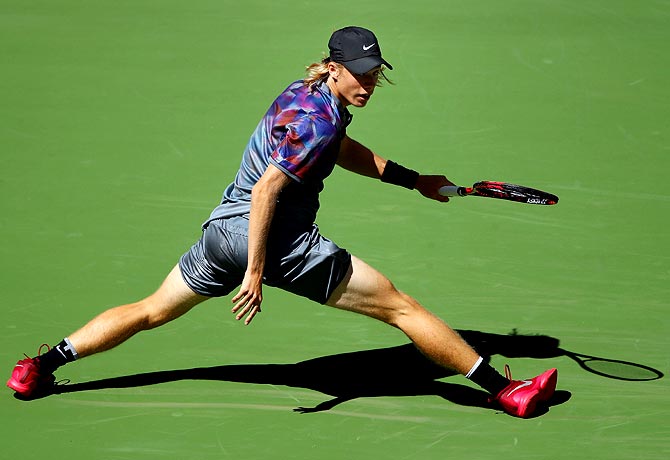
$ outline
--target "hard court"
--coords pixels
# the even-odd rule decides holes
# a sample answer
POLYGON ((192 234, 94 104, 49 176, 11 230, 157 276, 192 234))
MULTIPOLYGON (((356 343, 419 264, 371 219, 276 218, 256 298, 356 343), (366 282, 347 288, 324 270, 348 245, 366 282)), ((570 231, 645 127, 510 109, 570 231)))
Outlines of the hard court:
POLYGON ((670 457, 669 313, 670 299, 669 191, 665 184, 670 164, 670 2, 666 0, 358 1, 160 1, 0 0, 0 194, 2 307, 0 311, 0 363, 6 379, 22 353, 34 355, 41 343, 54 344, 105 308, 137 300, 152 292, 188 247, 236 171, 247 139, 274 97, 291 82, 302 77, 305 66, 322 58, 331 31, 349 25, 366 26, 378 35, 394 84, 377 89, 367 108, 356 111, 348 134, 384 156, 424 173, 443 174, 463 186, 479 180, 500 180, 548 190, 561 197, 557 206, 532 206, 474 197, 456 198, 444 205, 423 199, 419 194, 337 170, 326 183, 318 224, 324 234, 379 270, 489 354, 498 370, 508 362, 516 379, 535 375, 552 366, 559 369, 558 394, 546 414, 524 421, 482 406, 483 396, 468 380, 426 366, 399 331, 363 317, 320 306, 268 287, 262 312, 248 328, 233 319, 229 297, 208 301, 170 325, 140 335, 112 351, 60 368, 63 393, 31 401, 17 400, 7 388, 0 399, 2 458, 43 459, 418 459, 665 459, 670 457), (581 368, 577 353, 646 366, 653 373, 609 378, 581 368))

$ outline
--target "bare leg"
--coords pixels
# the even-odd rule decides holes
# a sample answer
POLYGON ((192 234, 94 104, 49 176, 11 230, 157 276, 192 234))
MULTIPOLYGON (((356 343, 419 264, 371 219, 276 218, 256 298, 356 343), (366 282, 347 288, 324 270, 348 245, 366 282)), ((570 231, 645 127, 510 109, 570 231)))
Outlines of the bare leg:
POLYGON ((397 290, 386 277, 356 257, 352 257, 352 265, 348 275, 327 301, 327 305, 363 314, 385 322, 402 330, 414 343, 423 354, 438 364, 466 375, 477 361, 479 356, 458 334, 440 319, 421 306, 415 299, 397 290))
POLYGON ((96 317, 83 327, 71 335, 69 339, 80 358, 110 349, 120 344, 138 332, 154 328, 173 320, 187 312, 193 307, 209 298, 194 293, 183 281, 179 267, 175 266, 155 293, 138 302, 109 309, 96 317))

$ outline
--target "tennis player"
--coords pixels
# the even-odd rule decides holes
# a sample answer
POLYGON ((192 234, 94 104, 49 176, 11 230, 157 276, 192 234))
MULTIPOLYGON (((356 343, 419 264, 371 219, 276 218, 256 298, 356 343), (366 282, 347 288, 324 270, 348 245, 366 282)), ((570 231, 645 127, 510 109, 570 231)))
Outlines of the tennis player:
POLYGON ((113 348, 139 332, 157 327, 177 318, 207 299, 228 295, 239 288, 232 298, 234 317, 248 325, 261 311, 264 285, 277 287, 322 304, 362 314, 382 321, 403 331, 423 354, 438 364, 456 370, 489 392, 492 401, 513 416, 527 417, 536 412, 537 404, 550 399, 556 386, 557 372, 554 368, 530 380, 512 380, 508 368, 504 377, 481 358, 454 330, 408 295, 397 290, 384 275, 323 236, 315 224, 323 182, 337 165, 349 171, 420 192, 424 197, 445 203, 449 199, 438 194, 439 187, 452 184, 445 176, 423 175, 383 158, 347 135, 346 129, 352 119, 347 106, 364 107, 386 77, 384 71, 393 67, 383 58, 377 37, 369 30, 358 27, 347 27, 334 32, 329 41, 329 57, 308 67, 307 78, 291 83, 273 102, 253 133, 242 157, 241 165, 233 182, 226 188, 221 202, 204 224, 202 237, 184 254, 156 292, 139 302, 109 309, 44 353, 18 362, 6 384, 24 398, 51 393, 55 382, 54 371, 66 363, 113 348))

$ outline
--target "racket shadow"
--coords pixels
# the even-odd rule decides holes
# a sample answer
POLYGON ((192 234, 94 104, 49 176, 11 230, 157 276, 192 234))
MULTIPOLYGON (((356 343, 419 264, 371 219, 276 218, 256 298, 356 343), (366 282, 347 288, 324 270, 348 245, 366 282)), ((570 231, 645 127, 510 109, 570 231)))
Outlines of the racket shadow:
POLYGON ((560 347, 559 339, 543 335, 522 335, 513 330, 510 334, 504 335, 494 334, 475 331, 459 331, 464 338, 483 356, 491 356, 496 354, 510 358, 526 358, 545 359, 566 356, 575 361, 583 370, 601 377, 625 381, 648 381, 655 380, 665 377, 662 372, 649 366, 628 361, 593 356, 570 351, 560 347))

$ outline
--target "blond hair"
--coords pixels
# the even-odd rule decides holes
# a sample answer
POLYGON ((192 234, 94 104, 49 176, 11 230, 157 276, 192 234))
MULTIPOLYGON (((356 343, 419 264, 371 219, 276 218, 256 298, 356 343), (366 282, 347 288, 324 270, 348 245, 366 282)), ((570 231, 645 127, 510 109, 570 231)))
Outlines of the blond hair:
MULTIPOLYGON (((329 74, 328 65, 331 61, 329 57, 326 57, 319 62, 313 63, 306 67, 307 76, 304 80, 305 85, 310 86, 320 82, 324 81, 328 78, 329 74)), ((341 64, 335 63, 337 66, 341 66, 341 64)))
MULTIPOLYGON (((326 57, 319 62, 313 63, 306 67, 307 77, 303 80, 306 86, 310 86, 326 81, 329 75, 328 65, 332 62, 339 67, 345 67, 341 64, 330 60, 330 57, 326 57)), ((385 68, 383 65, 379 74, 380 78, 375 86, 382 86, 382 80, 390 84, 394 84, 384 73, 385 68)))

